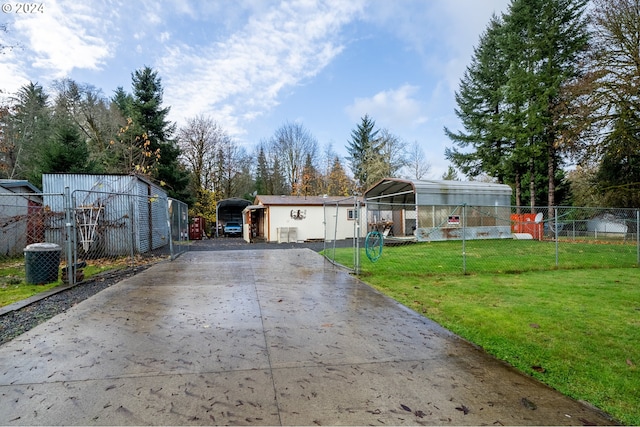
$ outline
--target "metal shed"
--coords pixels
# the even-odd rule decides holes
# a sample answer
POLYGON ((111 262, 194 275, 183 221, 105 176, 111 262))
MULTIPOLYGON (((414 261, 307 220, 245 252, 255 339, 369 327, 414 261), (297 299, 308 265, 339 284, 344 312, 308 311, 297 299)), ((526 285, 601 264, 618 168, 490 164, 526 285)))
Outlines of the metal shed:
POLYGON ((64 199, 53 195, 69 193, 71 199, 70 206, 74 214, 78 243, 85 252, 98 251, 104 255, 127 255, 133 252, 142 253, 161 248, 171 241, 168 199, 167 194, 162 188, 139 176, 129 175, 75 174, 43 174, 43 181, 44 202, 54 214, 51 225, 47 230, 47 241, 63 244, 66 223, 64 199))
POLYGON ((40 190, 26 180, 0 179, 0 257, 20 255, 26 246, 33 243, 42 242, 44 238, 44 228, 43 223, 45 219, 42 207, 42 198, 40 190))
POLYGON ((435 180, 411 180, 388 178, 380 181, 365 192, 368 230, 376 229, 394 237, 409 237, 419 240, 447 240, 489 238, 511 238, 510 207, 512 189, 507 185, 494 183, 435 180))

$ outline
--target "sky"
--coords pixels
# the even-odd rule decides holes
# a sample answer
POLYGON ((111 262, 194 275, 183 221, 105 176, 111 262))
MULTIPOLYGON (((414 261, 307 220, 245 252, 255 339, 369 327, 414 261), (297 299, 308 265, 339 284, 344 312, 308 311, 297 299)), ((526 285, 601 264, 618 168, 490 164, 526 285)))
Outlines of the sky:
POLYGON ((477 44, 492 15, 506 12, 511 0, 108 0, 45 0, 32 10, 24 10, 25 2, 3 1, 0 21, 8 30, 0 35, 0 44, 19 46, 0 54, 0 96, 6 98, 31 81, 39 83, 48 90, 56 79, 67 78, 99 88, 109 98, 119 86, 131 93, 132 72, 148 66, 158 72, 164 90, 163 105, 171 108, 169 119, 181 127, 196 116, 208 116, 250 153, 286 123, 299 123, 316 138, 322 152, 328 146, 343 158, 352 133, 365 114, 375 121, 377 129, 385 129, 408 144, 419 143, 431 168, 426 179, 440 179, 450 165, 443 154, 452 144, 442 129, 461 130, 455 111, 455 92, 477 44))

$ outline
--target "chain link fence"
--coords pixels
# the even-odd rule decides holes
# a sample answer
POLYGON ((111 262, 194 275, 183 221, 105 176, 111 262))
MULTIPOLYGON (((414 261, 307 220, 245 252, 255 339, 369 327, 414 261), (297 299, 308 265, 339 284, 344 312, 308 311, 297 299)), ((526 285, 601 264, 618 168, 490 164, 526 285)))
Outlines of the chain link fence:
POLYGON ((362 214, 362 206, 358 197, 352 196, 342 199, 330 201, 324 201, 323 206, 324 245, 323 252, 325 258, 334 263, 348 268, 359 265, 360 247, 360 218, 362 214), (346 261, 339 256, 345 253, 344 248, 353 248, 351 252, 352 258, 346 261))
POLYGON ((359 225, 362 230, 349 249, 325 251, 325 256, 333 262, 346 266, 358 274, 374 274, 378 271, 395 271, 399 274, 436 274, 511 273, 537 270, 626 267, 632 268, 640 266, 640 210, 631 209, 569 207, 539 207, 529 208, 506 206, 428 205, 379 203, 368 201, 359 225))
POLYGON ((172 259, 189 249, 188 240, 188 216, 186 204, 162 195, 143 196, 134 194, 78 190, 61 194, 25 193, 0 193, 0 287, 23 282, 36 284, 60 281, 74 284, 102 271, 130 267, 168 258, 172 259))

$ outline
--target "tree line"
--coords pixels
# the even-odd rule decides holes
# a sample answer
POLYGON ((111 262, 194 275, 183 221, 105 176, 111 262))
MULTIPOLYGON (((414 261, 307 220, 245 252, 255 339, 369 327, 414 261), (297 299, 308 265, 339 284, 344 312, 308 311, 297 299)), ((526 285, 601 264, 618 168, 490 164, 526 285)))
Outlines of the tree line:
MULTIPOLYGON (((640 41, 640 0, 523 0, 512 0, 506 13, 492 18, 481 37, 455 95, 462 130, 443 129, 454 144, 444 152, 451 165, 442 179, 457 179, 457 170, 471 179, 487 179, 514 187, 514 204, 519 206, 590 205, 628 207, 640 207, 640 137, 639 124, 640 41)), ((321 145, 300 122, 286 122, 250 149, 237 142, 214 118, 202 114, 188 119, 180 129, 168 119, 170 107, 164 106, 162 81, 155 69, 146 66, 132 73, 131 92, 120 87, 108 98, 97 87, 67 79, 57 80, 47 92, 39 83, 28 83, 0 105, 0 178, 26 179, 38 186, 43 173, 113 173, 142 175, 164 187, 170 196, 189 203, 191 214, 214 219, 216 201, 237 196, 251 200, 255 194, 273 194, 350 196, 361 193, 384 177, 426 178, 430 167, 422 147, 417 141, 409 144, 386 129, 379 129, 371 116, 364 115, 346 139, 346 158, 339 157, 330 144, 321 145)))
POLYGON ((640 2, 636 0, 547 0, 512 0, 506 13, 492 18, 481 37, 456 93, 456 113, 462 124, 462 130, 444 129, 454 145, 446 150, 447 159, 469 177, 486 176, 514 187, 515 205, 546 206, 566 204, 630 207, 640 207, 640 21, 640 2))
POLYGON ((201 115, 187 119, 181 128, 168 120, 170 108, 163 105, 163 86, 157 72, 148 66, 132 73, 131 93, 119 86, 111 97, 104 96, 99 88, 67 79, 55 81, 48 93, 41 85, 32 82, 22 87, 0 107, 0 178, 25 179, 40 186, 43 173, 62 173, 133 174, 145 177, 165 188, 169 196, 186 202, 190 207, 190 213, 214 220, 216 202, 227 198, 238 197, 250 200, 257 194, 273 194, 349 196, 362 193, 367 186, 379 179, 399 174, 401 169, 414 173, 416 178, 422 178, 428 170, 424 152, 416 141, 412 146, 412 157, 405 153, 406 143, 385 129, 378 130, 370 116, 365 116, 352 135, 347 162, 334 152, 330 144, 322 149, 313 135, 300 123, 288 122, 277 128, 272 136, 263 140, 250 152, 230 136, 221 125, 209 116, 201 115))

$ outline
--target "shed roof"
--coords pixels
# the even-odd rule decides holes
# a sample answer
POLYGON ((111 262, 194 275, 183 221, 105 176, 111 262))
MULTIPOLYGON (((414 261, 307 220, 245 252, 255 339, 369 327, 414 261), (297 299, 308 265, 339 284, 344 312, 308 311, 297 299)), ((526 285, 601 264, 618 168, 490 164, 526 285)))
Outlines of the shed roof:
POLYGON ((409 180, 393 178, 388 178, 380 181, 365 192, 365 201, 392 204, 446 205, 463 204, 488 205, 509 205, 512 191, 510 186, 504 184, 490 183, 475 181, 422 180, 409 180))
POLYGON ((40 193, 41 191, 27 180, 2 179, 0 179, 0 186, 13 192, 24 193, 40 193))
POLYGON ((228 198, 230 199, 225 199, 221 200, 217 203, 217 207, 218 209, 223 208, 243 208, 251 204, 251 202, 245 199, 239 198, 228 198))
POLYGON ((332 204, 347 205, 353 206, 354 202, 353 197, 335 196, 298 196, 276 195, 257 195, 253 204, 258 204, 272 206, 321 206, 328 203, 332 204))

